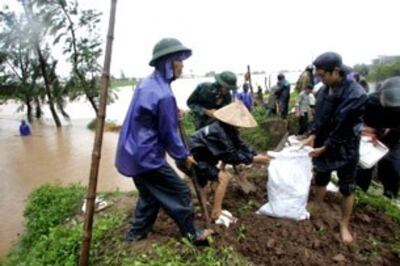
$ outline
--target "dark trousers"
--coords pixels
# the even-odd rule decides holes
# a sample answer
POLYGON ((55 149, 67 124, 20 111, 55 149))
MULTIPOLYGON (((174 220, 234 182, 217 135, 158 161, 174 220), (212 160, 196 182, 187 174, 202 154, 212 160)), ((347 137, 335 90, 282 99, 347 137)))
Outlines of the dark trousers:
POLYGON ((399 193, 400 179, 400 142, 391 146, 388 154, 378 162, 378 176, 384 187, 384 195, 390 198, 397 198, 399 193))
POLYGON ((358 186, 366 193, 371 183, 374 169, 375 167, 370 168, 372 169, 362 169, 361 167, 357 167, 356 181, 358 186))
POLYGON ((130 234, 138 236, 146 236, 151 229, 157 217, 160 207, 173 219, 178 226, 182 235, 191 238, 195 237, 195 229, 193 223, 193 215, 190 190, 183 180, 179 177, 173 169, 168 164, 156 169, 133 177, 133 181, 139 192, 139 197, 131 224, 130 234))
POLYGON ((280 114, 282 118, 282 119, 286 119, 288 114, 289 100, 289 98, 285 98, 283 99, 279 99, 279 102, 278 100, 280 114))
MULTIPOLYGON (((384 195, 390 198, 396 198, 398 195, 400 183, 400 143, 390 148, 390 150, 388 154, 378 162, 378 167, 377 165, 378 172, 377 172, 379 179, 382 183, 384 188, 384 195)), ((357 181, 357 185, 365 191, 367 191, 371 183, 374 167, 370 169, 364 169, 358 168, 356 177, 357 181)))
MULTIPOLYGON (((347 196, 351 195, 355 191, 356 187, 356 177, 357 161, 352 161, 354 162, 350 162, 337 170, 337 173, 339 181, 338 183, 339 189, 342 195, 347 196)), ((323 171, 315 170, 315 182, 316 186, 321 186, 326 187, 330 181, 332 171, 323 171)))
POLYGON ((301 115, 299 118, 299 130, 298 134, 301 135, 302 135, 307 132, 308 128, 308 114, 307 112, 302 114, 301 115))

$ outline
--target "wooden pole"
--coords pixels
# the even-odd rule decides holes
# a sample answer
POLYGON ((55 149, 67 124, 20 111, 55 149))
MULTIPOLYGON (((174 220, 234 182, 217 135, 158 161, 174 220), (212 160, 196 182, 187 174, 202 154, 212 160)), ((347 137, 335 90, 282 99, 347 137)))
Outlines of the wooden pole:
MULTIPOLYGON (((203 213, 205 218, 207 228, 210 228, 210 219, 207 208, 207 203, 205 198, 204 197, 203 193, 201 193, 201 191, 194 168, 192 166, 190 170, 189 168, 190 173, 190 177, 193 183, 193 185, 195 189, 196 195, 200 204, 203 213)), ((180 133, 185 146, 188 149, 187 135, 185 130, 180 120, 179 123, 179 131, 180 133)))
POLYGON ((251 74, 250 65, 247 65, 248 80, 249 82, 250 90, 252 95, 254 94, 253 89, 251 78, 251 74))
POLYGON ((114 38, 114 31, 116 7, 117 0, 111 0, 111 6, 108 31, 107 37, 106 48, 101 84, 101 90, 99 112, 97 118, 97 125, 95 135, 95 141, 93 146, 91 166, 90 171, 89 182, 86 199, 86 206, 84 226, 79 263, 80 266, 87 266, 89 262, 90 244, 91 243, 93 219, 94 214, 97 183, 99 167, 101 155, 102 140, 103 134, 107 100, 110 72, 111 59, 113 38, 114 38))

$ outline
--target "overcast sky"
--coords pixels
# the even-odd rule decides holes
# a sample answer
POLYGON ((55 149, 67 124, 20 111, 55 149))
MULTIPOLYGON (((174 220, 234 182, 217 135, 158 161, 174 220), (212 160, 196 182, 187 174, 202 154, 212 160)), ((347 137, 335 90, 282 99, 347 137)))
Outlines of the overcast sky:
MULTIPOLYGON (((302 69, 321 53, 330 50, 342 54, 345 64, 368 63, 379 55, 387 55, 400 54, 399 14, 400 0, 329 0, 204 0, 200 1, 186 0, 146 0, 142 1, 126 0, 118 0, 112 62, 112 73, 118 77, 122 69, 127 76, 144 76, 152 70, 148 65, 153 47, 158 40, 164 37, 176 37, 193 50, 193 56, 185 62, 185 72, 203 73, 210 70, 219 71, 229 69, 238 72, 244 72, 248 63, 254 70, 277 71, 283 69, 302 69)), ((78 0, 81 7, 93 7, 103 12, 102 34, 105 38, 108 23, 110 0, 78 0)))

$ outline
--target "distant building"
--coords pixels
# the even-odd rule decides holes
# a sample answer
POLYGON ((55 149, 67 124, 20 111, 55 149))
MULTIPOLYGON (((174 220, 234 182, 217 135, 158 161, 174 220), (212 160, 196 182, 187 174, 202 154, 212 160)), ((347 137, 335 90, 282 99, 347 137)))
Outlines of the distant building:
POLYGON ((400 62, 400 55, 391 56, 387 56, 381 55, 383 56, 378 56, 378 58, 372 60, 373 65, 382 64, 392 64, 398 62, 400 62))

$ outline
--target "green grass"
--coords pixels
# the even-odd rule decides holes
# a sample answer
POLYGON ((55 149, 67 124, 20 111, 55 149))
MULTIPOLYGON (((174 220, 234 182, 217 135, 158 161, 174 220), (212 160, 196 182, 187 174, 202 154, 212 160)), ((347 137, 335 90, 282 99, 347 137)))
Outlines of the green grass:
POLYGON ((163 245, 154 245, 155 252, 151 255, 146 254, 142 254, 134 259, 128 257, 123 260, 121 265, 128 266, 150 265, 159 266, 167 265, 182 266, 188 265, 199 266, 208 265, 212 266, 229 265, 249 265, 249 263, 235 253, 232 247, 225 247, 219 250, 218 249, 210 248, 198 249, 194 247, 186 241, 179 242, 174 240, 172 240, 163 245))
POLYGON ((381 210, 388 216, 393 218, 396 222, 400 224, 400 208, 395 205, 388 199, 382 196, 378 195, 374 195, 358 190, 356 194, 356 200, 357 206, 364 207, 369 206, 375 209, 381 210))
MULTIPOLYGON (((66 223, 74 214, 78 212, 83 201, 84 191, 84 187, 77 185, 72 185, 66 188, 56 185, 47 185, 42 186, 31 193, 24 213, 25 221, 25 231, 19 244, 14 247, 10 253, 10 265, 24 265, 29 261, 28 265, 50 265, 50 261, 61 259, 66 253, 73 254, 65 251, 65 249, 71 251, 70 241, 64 241, 65 236, 72 239, 80 238, 80 234, 79 229, 72 226, 65 229, 67 230, 62 229, 62 225, 66 223)), ((52 265, 57 265, 56 260, 52 265)))
MULTIPOLYGON (((8 255, 7 260, 0 263, 5 266, 24 265, 40 266, 45 265, 78 265, 82 237, 83 219, 80 213, 80 209, 84 196, 84 187, 77 185, 62 187, 58 185, 45 185, 32 192, 29 198, 25 213, 26 223, 26 230, 20 242, 14 246, 8 255)), ((126 243, 121 236, 121 227, 126 224, 126 210, 111 207, 106 211, 96 214, 93 226, 90 259, 90 265, 231 265, 244 265, 249 264, 230 247, 225 247, 220 249, 210 248, 197 249, 184 239, 180 241, 172 240, 164 244, 154 245, 152 249, 139 253, 130 244, 126 243)), ((111 193, 99 193, 110 201, 131 194, 118 192, 111 193)))
MULTIPOLYGON (((117 132, 120 130, 121 126, 119 125, 114 121, 107 120, 104 124, 104 131, 111 132, 117 132)), ((97 126, 97 118, 94 118, 88 123, 86 127, 90 130, 95 131, 97 126)))
POLYGON ((258 126, 254 128, 246 128, 240 129, 240 135, 242 140, 254 148, 259 151, 265 151, 271 148, 271 141, 267 133, 263 128, 262 124, 266 119, 266 109, 263 107, 256 107, 252 109, 252 114, 258 124, 258 126))
POLYGON ((132 87, 136 85, 137 81, 134 79, 125 79, 123 80, 111 80, 111 86, 109 86, 113 89, 115 88, 128 86, 132 87))

